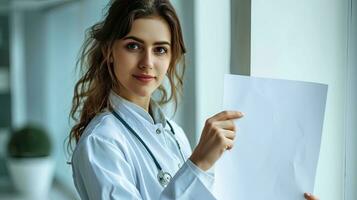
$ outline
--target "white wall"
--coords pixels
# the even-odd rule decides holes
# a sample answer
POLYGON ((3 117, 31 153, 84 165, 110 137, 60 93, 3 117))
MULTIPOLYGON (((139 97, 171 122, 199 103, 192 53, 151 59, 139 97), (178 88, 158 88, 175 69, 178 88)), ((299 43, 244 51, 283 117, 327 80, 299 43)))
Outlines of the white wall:
MULTIPOLYGON (((219 112, 222 111, 223 95, 223 78, 225 73, 229 73, 230 65, 230 1, 226 0, 220 1, 218 5, 216 0, 195 0, 194 3, 195 45, 195 63, 193 67, 195 68, 195 75, 196 99, 195 103, 196 107, 196 142, 198 140, 203 128, 206 119, 219 112)), ((188 115, 191 113, 185 113, 188 115)))
POLYGON ((347 75, 347 30, 348 0, 277 0, 273 1, 259 0, 253 0, 251 11, 251 75, 318 82, 328 84, 329 86, 321 148, 314 193, 324 200, 330 200, 343 199, 344 187, 344 161, 345 107, 347 86, 346 81, 347 75))
POLYGON ((10 82, 11 95, 12 103, 11 101, 12 109, 11 107, 12 125, 14 127, 19 127, 23 126, 26 122, 26 100, 25 77, 25 65, 24 61, 25 57, 24 40, 24 17, 22 12, 12 11, 9 16, 10 22, 10 66, 10 82))
POLYGON ((44 84, 47 79, 46 79, 49 68, 45 65, 47 59, 45 45, 45 40, 44 19, 43 17, 44 13, 40 12, 24 12, 24 24, 25 46, 26 51, 25 54, 25 63, 26 77, 24 81, 25 82, 26 96, 26 120, 31 123, 42 124, 46 121, 46 107, 47 103, 45 98, 45 88, 47 84, 44 84))

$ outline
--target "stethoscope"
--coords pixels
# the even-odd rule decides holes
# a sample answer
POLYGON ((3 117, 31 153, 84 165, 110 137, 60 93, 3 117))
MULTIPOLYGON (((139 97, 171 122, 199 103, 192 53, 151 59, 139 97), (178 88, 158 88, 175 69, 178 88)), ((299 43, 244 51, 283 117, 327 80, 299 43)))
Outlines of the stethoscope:
MULTIPOLYGON (((158 170, 158 172, 157 177, 160 184, 164 187, 166 187, 169 183, 172 178, 171 174, 167 172, 163 171, 162 167, 161 166, 153 154, 145 143, 141 138, 122 117, 120 117, 118 113, 114 111, 112 111, 112 114, 129 130, 139 141, 145 148, 152 158, 158 170)), ((180 145, 177 140, 175 136, 175 132, 172 126, 167 119, 167 123, 169 124, 170 128, 175 140, 180 153, 183 160, 184 163, 185 161, 180 145)))

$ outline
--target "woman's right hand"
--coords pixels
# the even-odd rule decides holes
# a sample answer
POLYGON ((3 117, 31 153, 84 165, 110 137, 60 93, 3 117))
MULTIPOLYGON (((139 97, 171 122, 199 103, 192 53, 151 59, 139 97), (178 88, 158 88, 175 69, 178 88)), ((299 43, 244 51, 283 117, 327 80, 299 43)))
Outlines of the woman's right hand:
POLYGON ((236 133, 237 128, 235 127, 234 120, 243 117, 243 113, 236 111, 223 111, 206 120, 206 122, 199 142, 197 146, 193 152, 190 158, 191 161, 200 168, 205 171, 212 167, 214 164, 221 156, 225 150, 233 149, 234 140, 236 133))

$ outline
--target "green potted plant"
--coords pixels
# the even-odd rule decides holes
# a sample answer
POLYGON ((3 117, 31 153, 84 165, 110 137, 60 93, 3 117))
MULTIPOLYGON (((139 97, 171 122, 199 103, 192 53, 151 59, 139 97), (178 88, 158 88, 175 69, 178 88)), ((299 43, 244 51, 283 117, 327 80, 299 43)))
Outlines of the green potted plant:
POLYGON ((17 191, 27 196, 37 196, 35 197, 47 196, 49 190, 51 186, 54 168, 54 162, 51 155, 52 147, 50 137, 44 129, 38 126, 29 125, 15 131, 14 130, 10 136, 7 148, 7 163, 11 178, 17 191))

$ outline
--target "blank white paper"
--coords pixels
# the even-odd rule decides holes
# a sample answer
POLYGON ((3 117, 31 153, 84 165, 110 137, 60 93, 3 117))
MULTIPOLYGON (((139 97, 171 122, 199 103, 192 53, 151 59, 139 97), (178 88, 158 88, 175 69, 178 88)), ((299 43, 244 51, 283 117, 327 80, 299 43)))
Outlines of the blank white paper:
POLYGON ((215 167, 216 180, 214 193, 219 200, 303 200, 303 192, 313 192, 316 171, 319 154, 327 92, 327 85, 307 82, 282 80, 234 75, 226 75, 224 81, 224 110, 240 110, 246 114, 242 119, 234 121, 238 129, 234 149, 225 152, 215 167))

